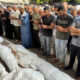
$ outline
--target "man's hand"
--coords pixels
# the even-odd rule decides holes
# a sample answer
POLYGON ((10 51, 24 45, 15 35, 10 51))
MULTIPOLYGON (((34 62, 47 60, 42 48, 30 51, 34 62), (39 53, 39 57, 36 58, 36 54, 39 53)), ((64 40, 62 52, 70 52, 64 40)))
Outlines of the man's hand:
POLYGON ((35 20, 34 22, 33 20, 34 24, 38 24, 38 21, 35 20))
POLYGON ((57 30, 60 30, 58 31, 63 32, 63 28, 61 26, 57 26, 57 30))
POLYGON ((70 27, 69 31, 71 31, 69 32, 75 31, 75 27, 71 26, 73 27, 70 27))
POLYGON ((42 25, 43 30, 44 29, 47 29, 47 25, 42 25))
POLYGON ((72 26, 72 28, 71 26, 69 30, 71 34, 73 37, 75 34, 75 27, 72 26))
POLYGON ((12 19, 11 15, 9 18, 10 19, 12 19))
POLYGON ((39 29, 41 29, 41 25, 39 25, 39 29))
POLYGON ((69 32, 69 28, 63 28, 63 32, 69 32))
POLYGON ((19 21, 20 24, 22 24, 22 21, 19 21))

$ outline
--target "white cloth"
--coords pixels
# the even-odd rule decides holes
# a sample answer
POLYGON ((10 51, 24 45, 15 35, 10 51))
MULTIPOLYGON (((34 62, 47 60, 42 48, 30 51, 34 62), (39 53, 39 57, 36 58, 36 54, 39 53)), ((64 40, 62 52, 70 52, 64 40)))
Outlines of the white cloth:
POLYGON ((32 69, 26 68, 22 69, 19 69, 15 70, 10 73, 5 77, 0 80, 44 80, 44 76, 39 72, 32 69))
MULTIPOLYGON (((13 17, 14 13, 14 10, 11 10, 10 15, 12 17, 13 17)), ((12 25, 14 24, 14 20, 12 19, 10 21, 12 25)))
POLYGON ((6 46, 0 44, 0 57, 5 63, 11 72, 12 71, 20 67, 18 65, 16 59, 12 53, 11 49, 6 46))
MULTIPOLYGON (((54 16, 56 22, 57 16, 56 14, 55 16, 55 12, 51 12, 51 15, 54 16)), ((54 37, 56 37, 56 29, 53 29, 53 33, 52 31, 54 37)))
POLYGON ((20 25, 19 20, 20 12, 21 11, 18 10, 14 11, 13 17, 16 18, 17 18, 17 20, 13 19, 14 21, 13 20, 13 24, 15 27, 19 27, 20 25))

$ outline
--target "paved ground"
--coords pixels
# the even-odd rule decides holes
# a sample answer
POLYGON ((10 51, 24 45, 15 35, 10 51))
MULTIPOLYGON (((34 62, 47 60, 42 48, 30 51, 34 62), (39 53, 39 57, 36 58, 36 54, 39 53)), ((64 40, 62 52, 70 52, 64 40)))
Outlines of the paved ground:
MULTIPOLYGON (((51 58, 48 59, 45 57, 42 56, 42 50, 38 50, 34 48, 34 49, 33 48, 32 49, 29 49, 30 51, 34 52, 39 55, 38 56, 44 59, 53 65, 56 66, 58 69, 59 63, 53 64, 53 63, 51 63, 51 58)), ((65 71, 62 68, 61 71, 65 72, 66 73, 69 74, 71 77, 74 77, 75 76, 76 68, 77 67, 77 58, 74 65, 74 69, 73 70, 65 71)), ((70 54, 67 54, 66 58, 65 65, 68 65, 69 62, 70 54)), ((19 44, 15 40, 9 40, 10 41, 13 42, 14 44, 19 44)), ((8 43, 5 42, 3 43, 4 45, 8 45, 8 43)), ((62 57, 60 57, 60 60, 62 57)), ((7 39, 8 40, 8 39, 7 39)))

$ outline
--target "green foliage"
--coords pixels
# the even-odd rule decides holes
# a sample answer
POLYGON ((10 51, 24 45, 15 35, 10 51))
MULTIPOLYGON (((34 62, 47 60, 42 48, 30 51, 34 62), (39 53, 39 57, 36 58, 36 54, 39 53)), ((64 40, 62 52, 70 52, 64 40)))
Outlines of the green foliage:
POLYGON ((37 4, 49 2, 49 0, 36 0, 37 4))
MULTIPOLYGON (((39 4, 49 2, 52 0, 29 0, 32 2, 30 3, 35 3, 39 4)), ((80 3, 80 0, 53 0, 51 1, 62 2, 68 1, 69 3, 69 1, 73 2, 80 3)))
POLYGON ((68 1, 72 1, 70 0, 62 0, 62 2, 68 1))
POLYGON ((80 3, 80 0, 74 0, 78 3, 80 3))

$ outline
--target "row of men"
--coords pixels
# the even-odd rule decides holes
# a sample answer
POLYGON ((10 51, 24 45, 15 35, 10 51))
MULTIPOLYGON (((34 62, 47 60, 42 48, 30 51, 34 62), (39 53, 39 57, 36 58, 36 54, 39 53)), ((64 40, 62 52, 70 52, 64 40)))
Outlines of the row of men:
POLYGON ((9 7, 9 5, 6 9, 4 8, 0 8, 0 26, 0 35, 3 35, 3 29, 6 37, 10 39, 15 38, 17 42, 18 41, 21 41, 23 46, 27 48, 29 48, 33 46, 34 47, 38 49, 42 49, 43 50, 43 54, 41 55, 49 57, 51 56, 56 57, 53 59, 53 63, 55 63, 59 62, 59 58, 61 53, 63 54, 61 63, 59 67, 61 68, 64 67, 65 71, 66 70, 72 69, 75 61, 75 57, 77 56, 78 60, 78 65, 77 69, 76 76, 78 79, 80 76, 80 50, 79 52, 80 46, 80 28, 79 30, 80 25, 79 20, 80 22, 80 10, 77 11, 74 6, 69 5, 65 2, 61 4, 63 5, 46 6, 39 6, 33 5, 23 6, 15 7, 17 6, 9 7), (71 52, 70 58, 70 62, 68 66, 66 67, 65 68, 65 60, 67 51, 67 47, 68 45, 68 50, 72 51, 71 52), (53 51, 54 55, 51 55, 51 39, 52 41, 53 47, 53 51))
POLYGON ((80 28, 79 30, 80 25, 79 20, 80 22, 80 10, 76 10, 74 6, 71 6, 70 9, 68 5, 66 2, 62 3, 62 5, 54 5, 53 7, 45 6, 43 10, 41 10, 41 7, 34 7, 33 10, 34 12, 32 16, 33 22, 33 41, 35 45, 35 47, 43 49, 43 54, 41 55, 49 57, 52 56, 56 58, 53 59, 53 63, 56 63, 60 61, 60 55, 62 52, 62 60, 59 66, 61 68, 65 67, 64 68, 64 70, 69 70, 73 68, 73 65, 75 61, 75 57, 77 56, 78 60, 77 72, 76 73, 76 78, 80 79, 80 52, 79 48, 80 50, 80 28), (66 48, 68 48, 68 51, 69 49, 71 53, 70 56, 70 61, 68 66, 65 66, 65 62, 67 50, 66 48), (51 41, 52 39, 53 49, 53 53, 55 54, 51 55, 51 41))

